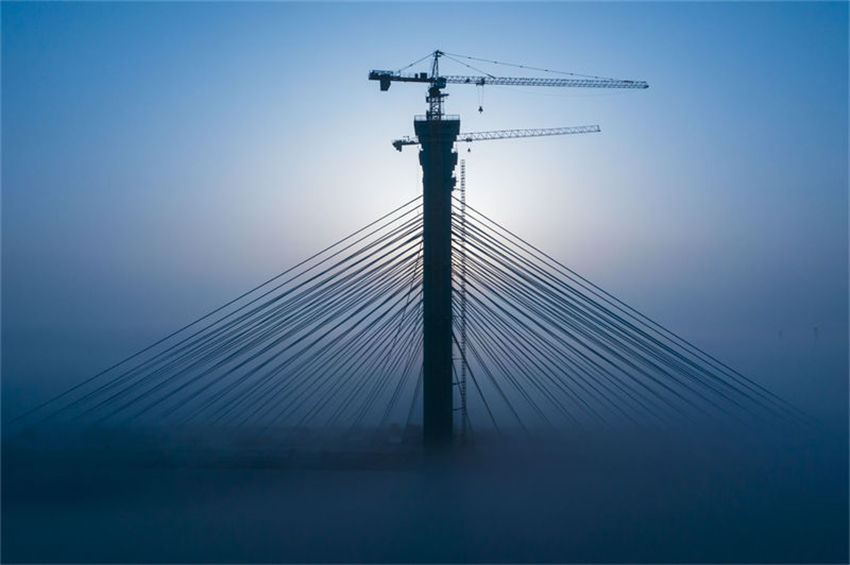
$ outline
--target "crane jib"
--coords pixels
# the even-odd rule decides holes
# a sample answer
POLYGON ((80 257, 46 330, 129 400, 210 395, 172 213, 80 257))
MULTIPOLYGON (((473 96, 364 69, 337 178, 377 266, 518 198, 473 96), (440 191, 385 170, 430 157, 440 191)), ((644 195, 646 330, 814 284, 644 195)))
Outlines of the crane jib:
MULTIPOLYGON (((599 125, 590 125, 588 126, 576 126, 553 128, 523 129, 501 130, 478 132, 459 133, 455 141, 469 143, 476 141, 532 137, 560 135, 590 133, 597 133, 601 131, 599 125)), ((418 138, 405 137, 393 141, 392 144, 396 150, 402 151, 403 146, 410 145, 418 145, 420 142, 418 138)))
POLYGON ((606 79, 576 79, 554 78, 478 76, 449 75, 444 77, 446 83, 453 84, 497 85, 518 86, 561 87, 596 88, 632 88, 639 89, 648 88, 648 83, 641 81, 606 79))
POLYGON ((430 77, 427 73, 401 74, 390 71, 371 71, 368 79, 380 81, 380 91, 387 91, 392 81, 401 82, 431 83, 439 88, 443 88, 448 84, 469 84, 481 86, 490 85, 553 87, 602 88, 639 89, 648 88, 648 84, 644 81, 623 80, 615 79, 595 79, 514 77, 450 75, 434 77, 430 77))

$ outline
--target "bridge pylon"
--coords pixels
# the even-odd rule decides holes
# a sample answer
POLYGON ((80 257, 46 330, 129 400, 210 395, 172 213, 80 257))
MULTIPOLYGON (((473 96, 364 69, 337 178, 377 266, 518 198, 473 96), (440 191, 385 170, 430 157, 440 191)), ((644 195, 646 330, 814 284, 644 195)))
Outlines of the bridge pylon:
POLYGON ((423 173, 423 289, 423 435, 424 443, 429 446, 450 445, 453 439, 452 332, 452 260, 451 229, 452 191, 455 185, 454 170, 458 158, 453 146, 460 129, 460 118, 430 112, 426 117, 417 117, 414 122, 415 131, 421 143, 419 158, 423 173))

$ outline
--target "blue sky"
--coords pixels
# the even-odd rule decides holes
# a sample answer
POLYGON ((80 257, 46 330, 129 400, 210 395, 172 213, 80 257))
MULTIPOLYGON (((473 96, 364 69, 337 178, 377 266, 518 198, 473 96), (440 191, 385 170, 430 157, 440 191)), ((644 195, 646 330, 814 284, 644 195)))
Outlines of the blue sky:
MULTIPOLYGON (((416 151, 394 152, 389 141, 412 132, 412 115, 424 112, 424 87, 397 83, 386 93, 366 79, 369 69, 398 69, 435 49, 571 72, 647 80, 649 90, 606 92, 500 87, 450 87, 446 111, 462 114, 462 131, 600 124, 601 134, 480 143, 466 153, 470 202, 618 296, 768 385, 831 417, 847 415, 848 5, 844 3, 614 3, 317 3, 2 3, 3 395, 27 404, 113 362, 421 192, 416 151)), ((492 74, 521 75, 521 70, 480 65, 492 74)), ((472 71, 445 61, 443 70, 463 75, 472 71)))

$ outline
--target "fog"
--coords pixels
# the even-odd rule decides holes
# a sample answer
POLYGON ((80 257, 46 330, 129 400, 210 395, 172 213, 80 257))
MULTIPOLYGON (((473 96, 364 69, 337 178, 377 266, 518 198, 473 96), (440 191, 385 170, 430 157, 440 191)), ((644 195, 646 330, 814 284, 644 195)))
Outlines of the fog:
POLYGON ((788 427, 744 431, 730 428, 589 432, 505 439, 484 431, 465 444, 440 452, 423 452, 413 434, 403 439, 386 436, 342 442, 314 435, 301 442, 256 441, 250 433, 237 435, 197 429, 179 434, 123 431, 72 433, 69 429, 4 441, 3 464, 2 557, 5 562, 802 562, 841 562, 847 560, 847 487, 846 434, 788 427))
MULTIPOLYGON (((840 2, 688 3, 423 3, 25 3, 3 2, 2 15, 2 561, 18 562, 848 562, 848 5, 840 2), (425 110, 425 89, 399 84, 386 93, 365 78, 370 68, 398 69, 433 49, 571 73, 646 80, 651 88, 638 92, 554 92, 512 87, 452 88, 446 110, 463 115, 463 131, 600 124, 601 134, 483 143, 465 152, 469 204, 801 411, 802 420, 744 425, 686 417, 675 426, 587 427, 501 438, 474 412, 472 441, 446 453, 423 453, 415 426, 349 436, 176 427, 81 429, 57 422, 26 433, 15 419, 421 193, 421 172, 415 151, 394 152, 389 141, 410 133, 412 116, 425 110)), ((474 65, 501 76, 540 72, 475 61, 474 65)), ((444 72, 476 72, 444 60, 444 72)))

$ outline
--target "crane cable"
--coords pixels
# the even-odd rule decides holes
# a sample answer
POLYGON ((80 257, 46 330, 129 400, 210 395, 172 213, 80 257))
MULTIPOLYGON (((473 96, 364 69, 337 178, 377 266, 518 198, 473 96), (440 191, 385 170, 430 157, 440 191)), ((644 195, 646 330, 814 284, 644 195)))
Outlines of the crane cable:
MULTIPOLYGON (((543 68, 509 63, 488 59, 474 57, 463 55, 443 52, 444 56, 465 58, 465 59, 512 67, 551 73, 572 76, 605 80, 619 80, 610 77, 606 77, 595 75, 591 75, 554 70, 543 68)), ((476 69, 479 72, 485 72, 480 70, 476 69)))
MULTIPOLYGON (((609 77, 569 72, 555 70, 539 67, 509 63, 495 60, 475 57, 453 53, 442 52, 443 55, 455 62, 481 73, 491 78, 496 78, 494 75, 456 59, 456 57, 474 61, 525 69, 550 73, 571 76, 603 80, 619 80, 609 77)), ((396 73, 400 73, 433 56, 435 52, 431 52, 426 55, 407 65, 395 71, 396 73)))
POLYGON ((485 71, 472 66, 459 60, 448 54, 443 54, 450 59, 477 72, 482 73, 491 78, 496 78, 495 76, 485 71))
POLYGON ((397 75, 398 74, 407 69, 433 56, 434 56, 434 52, 430 52, 425 56, 395 71, 397 75))

